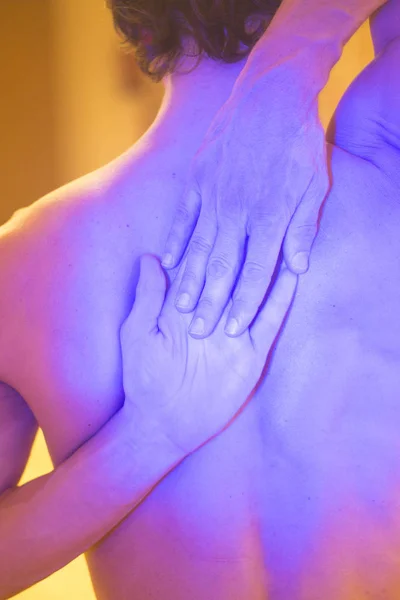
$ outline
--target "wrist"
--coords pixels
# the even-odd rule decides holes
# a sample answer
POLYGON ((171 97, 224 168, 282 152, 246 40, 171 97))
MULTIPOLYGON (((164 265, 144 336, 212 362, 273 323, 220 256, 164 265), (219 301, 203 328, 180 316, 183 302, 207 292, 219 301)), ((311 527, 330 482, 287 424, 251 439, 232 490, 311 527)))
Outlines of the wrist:
POLYGON ((328 81, 330 72, 341 56, 343 47, 366 19, 387 0, 284 0, 280 8, 265 33, 255 47, 249 58, 247 68, 269 71, 280 65, 291 66, 291 70, 298 74, 312 94, 318 95, 328 81))
POLYGON ((167 472, 172 469, 188 455, 181 448, 177 447, 169 437, 166 431, 158 421, 144 414, 142 410, 132 402, 125 402, 122 409, 130 434, 130 444, 135 455, 146 455, 146 461, 152 461, 167 472))
POLYGON ((248 76, 265 76, 267 81, 270 73, 282 72, 283 85, 287 85, 287 89, 291 90, 294 86, 307 91, 307 96, 316 98, 327 84, 331 70, 341 57, 342 47, 334 37, 318 36, 310 37, 296 33, 284 39, 280 39, 275 43, 274 38, 270 37, 260 40, 254 49, 242 74, 242 80, 248 76))
POLYGON ((273 34, 277 41, 281 40, 286 43, 292 37, 304 38, 313 43, 319 39, 327 41, 334 39, 342 48, 348 40, 352 37, 357 30, 377 9, 385 4, 388 0, 284 0, 267 30, 266 38, 273 34))

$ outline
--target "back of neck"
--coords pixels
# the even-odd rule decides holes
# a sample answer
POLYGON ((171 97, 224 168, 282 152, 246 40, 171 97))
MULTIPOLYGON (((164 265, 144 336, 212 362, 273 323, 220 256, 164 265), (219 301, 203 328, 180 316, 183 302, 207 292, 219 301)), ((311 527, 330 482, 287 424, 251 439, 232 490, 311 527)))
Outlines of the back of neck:
POLYGON ((188 58, 181 66, 178 73, 167 76, 163 82, 165 86, 165 95, 159 112, 153 124, 145 136, 152 138, 157 145, 184 144, 187 149, 187 144, 198 147, 217 113, 231 95, 234 84, 246 64, 246 60, 232 64, 221 63, 205 57, 196 69, 190 73, 184 74, 180 72, 189 70, 194 60, 188 58))

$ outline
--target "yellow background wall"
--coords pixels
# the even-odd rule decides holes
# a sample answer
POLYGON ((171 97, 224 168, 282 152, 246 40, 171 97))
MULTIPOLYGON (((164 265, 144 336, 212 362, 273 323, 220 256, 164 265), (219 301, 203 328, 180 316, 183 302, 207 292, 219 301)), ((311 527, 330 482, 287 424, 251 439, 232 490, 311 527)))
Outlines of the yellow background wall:
POLYGON ((2 2, 0 14, 0 72, 1 76, 0 111, 0 182, 1 186, 0 203, 0 223, 8 218, 13 208, 28 203, 56 185, 53 148, 54 140, 54 102, 49 74, 51 70, 51 17, 48 2, 42 1, 20 0, 16 2, 2 2))
MULTIPOLYGON (((0 223, 5 220, 19 207, 30 203, 48 191, 108 161, 131 145, 148 127, 155 115, 163 94, 163 87, 146 81, 120 52, 109 14, 104 7, 104 0, 20 0, 2 3, 0 25, 0 71, 2 75, 2 93, 0 97, 0 111, 2 122, 2 135, 0 139, 0 223)), ((321 96, 321 118, 326 126, 339 100, 347 86, 372 58, 372 45, 366 25, 349 44, 339 65, 334 69, 329 84, 321 96)), ((94 598, 84 559, 80 558, 66 568, 18 596, 19 600, 89 600, 94 598)), ((42 436, 38 435, 23 481, 23 483, 52 469, 42 436)))

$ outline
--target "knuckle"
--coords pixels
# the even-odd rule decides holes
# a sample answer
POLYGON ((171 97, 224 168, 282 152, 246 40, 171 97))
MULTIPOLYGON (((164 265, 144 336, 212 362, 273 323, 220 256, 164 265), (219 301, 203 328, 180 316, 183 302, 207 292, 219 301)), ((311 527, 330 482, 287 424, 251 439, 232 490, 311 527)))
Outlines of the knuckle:
POLYGON ((202 312, 209 312, 214 306, 214 299, 209 296, 206 296, 200 300, 198 307, 198 310, 202 312))
POLYGON ((275 230, 281 223, 287 219, 286 211, 282 209, 276 211, 268 212, 257 212, 256 214, 252 215, 249 221, 248 232, 250 235, 256 232, 260 232, 263 236, 263 232, 268 231, 275 230))
POLYGON ((231 204, 226 203, 223 209, 219 209, 218 214, 218 218, 219 226, 225 230, 236 229, 238 224, 239 218, 241 221, 241 213, 233 203, 231 204))
POLYGON ((297 233, 302 237, 300 238, 307 239, 314 238, 317 230, 317 222, 307 222, 309 223, 298 224, 296 228, 297 233))
POLYGON ((212 279, 216 279, 217 280, 225 277, 232 272, 232 267, 226 259, 222 257, 215 257, 210 260, 207 269, 207 276, 212 279))
POLYGON ((180 203, 177 208, 175 217, 177 222, 182 223, 187 223, 190 219, 190 213, 188 208, 185 203, 180 203))
POLYGON ((218 222, 219 228, 229 239, 234 240, 238 239, 246 234, 246 230, 248 217, 247 212, 244 210, 235 211, 233 210, 222 212, 221 210, 218 216, 218 222))
POLYGON ((243 267, 242 278, 245 283, 256 283, 261 282, 266 280, 267 274, 265 266, 261 264, 254 261, 247 261, 243 267))
POLYGON ((246 315, 250 313, 254 313, 259 307, 261 303, 259 299, 253 295, 246 295, 242 293, 233 298, 233 305, 234 311, 238 314, 246 315))
POLYGON ((192 283, 197 281, 198 279, 198 275, 194 270, 189 268, 189 269, 186 270, 182 278, 182 284, 188 283, 192 283))
POLYGON ((206 254, 208 255, 211 251, 212 247, 210 243, 202 237, 198 235, 194 235, 192 239, 190 247, 190 251, 195 254, 206 254))
POLYGON ((219 203, 219 216, 221 223, 225 223, 228 225, 234 224, 237 228, 238 223, 243 221, 246 217, 247 213, 247 205, 242 198, 246 197, 244 192, 240 193, 226 195, 222 190, 216 195, 223 199, 223 202, 219 203))

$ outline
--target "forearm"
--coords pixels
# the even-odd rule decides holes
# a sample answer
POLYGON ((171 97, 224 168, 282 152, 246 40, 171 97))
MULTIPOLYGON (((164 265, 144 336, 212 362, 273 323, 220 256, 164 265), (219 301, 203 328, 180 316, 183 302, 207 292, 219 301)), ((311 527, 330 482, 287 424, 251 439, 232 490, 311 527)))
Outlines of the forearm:
POLYGON ((0 599, 8 598, 61 568, 93 545, 122 520, 151 490, 158 482, 184 458, 168 442, 162 435, 145 425, 139 425, 128 411, 122 409, 105 425, 103 429, 50 474, 8 492, 0 500, 0 599))
POLYGON ((254 49, 251 58, 251 62, 257 65, 266 64, 266 68, 280 62, 289 60, 296 65, 305 87, 317 95, 326 84, 331 70, 340 58, 344 46, 366 19, 373 14, 375 10, 384 5, 387 0, 283 0, 282 4, 271 24, 254 49))

